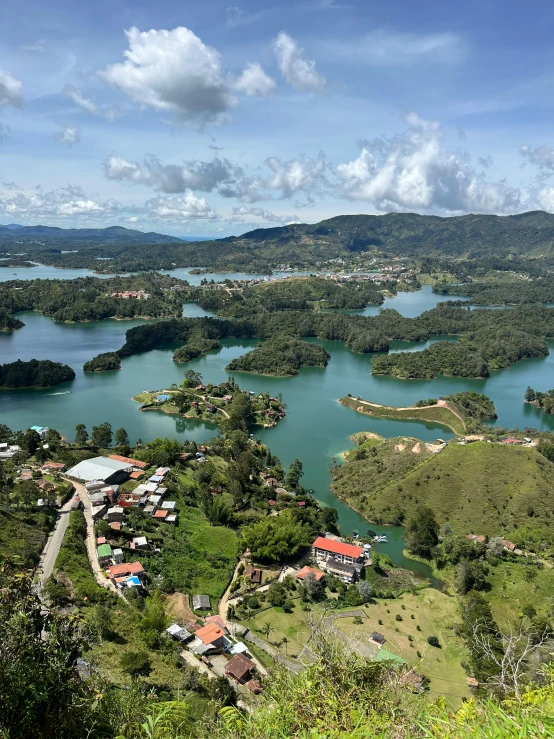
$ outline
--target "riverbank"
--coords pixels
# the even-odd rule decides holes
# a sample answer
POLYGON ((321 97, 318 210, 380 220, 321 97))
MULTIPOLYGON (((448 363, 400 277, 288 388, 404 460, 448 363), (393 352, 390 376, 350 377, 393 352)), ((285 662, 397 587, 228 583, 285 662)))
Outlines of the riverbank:
POLYGON ((422 406, 400 407, 386 406, 348 396, 339 399, 339 403, 356 411, 371 416, 399 419, 427 421, 443 425, 457 435, 462 435, 466 430, 465 420, 443 400, 439 400, 436 404, 422 406))

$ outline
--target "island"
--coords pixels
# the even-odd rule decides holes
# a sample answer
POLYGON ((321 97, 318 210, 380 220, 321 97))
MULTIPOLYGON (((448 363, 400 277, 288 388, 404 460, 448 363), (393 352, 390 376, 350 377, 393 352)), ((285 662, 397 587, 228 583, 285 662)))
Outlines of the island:
POLYGON ((192 336, 186 343, 175 351, 173 357, 174 362, 185 363, 196 358, 205 356, 208 352, 218 350, 222 348, 222 344, 217 339, 208 339, 201 336, 192 336))
POLYGON ((112 370, 117 370, 121 368, 121 360, 118 354, 114 352, 106 352, 98 355, 84 364, 83 369, 84 372, 100 372, 112 370))
POLYGON ((309 343, 296 338, 284 335, 280 335, 272 338, 258 345, 250 352, 231 361, 225 368, 229 371, 240 371, 273 376, 289 376, 296 375, 301 367, 308 366, 325 367, 331 355, 321 346, 309 343))
POLYGON ((524 397, 526 402, 539 408, 548 414, 554 414, 554 388, 543 392, 535 390, 529 386, 526 391, 524 397))
POLYGON ((67 365, 49 360, 39 360, 33 359, 29 361, 18 361, 0 366, 0 388, 12 388, 49 387, 73 380, 75 376, 74 370, 67 365))
POLYGON ((232 378, 218 385, 204 384, 202 376, 193 370, 187 370, 182 385, 160 390, 148 390, 134 396, 133 400, 141 402, 140 411, 159 411, 171 414, 176 414, 191 419, 208 421, 226 430, 237 428, 245 430, 252 426, 273 427, 285 416, 285 405, 280 395, 273 397, 268 393, 256 394, 252 391, 244 392, 232 378))
POLYGON ((11 317, 8 313, 4 311, 0 311, 0 331, 10 331, 22 328, 25 324, 18 319, 11 317))
POLYGON ((469 431, 474 432, 482 431, 481 420, 495 420, 497 416, 494 404, 486 395, 470 391, 465 391, 457 394, 444 396, 438 399, 431 398, 418 401, 411 407, 395 407, 382 405, 349 395, 338 400, 341 404, 352 409, 370 416, 409 420, 418 420, 440 424, 448 428, 456 434, 461 435, 469 431))

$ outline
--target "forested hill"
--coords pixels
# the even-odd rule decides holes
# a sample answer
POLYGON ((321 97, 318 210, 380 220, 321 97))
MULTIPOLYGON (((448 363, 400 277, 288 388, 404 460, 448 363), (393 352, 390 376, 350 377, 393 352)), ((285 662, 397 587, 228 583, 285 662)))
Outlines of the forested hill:
POLYGON ((171 236, 154 232, 147 233, 122 227, 115 226, 99 229, 88 228, 84 229, 66 229, 39 225, 35 226, 20 226, 15 224, 0 225, 0 244, 29 243, 39 239, 44 242, 80 242, 101 244, 114 243, 153 244, 182 243, 181 239, 171 236))
POLYGON ((374 248, 396 254, 417 255, 455 256, 493 254, 554 254, 554 215, 541 211, 532 211, 512 216, 472 215, 453 217, 424 216, 413 213, 392 213, 384 215, 349 215, 339 216, 314 224, 297 224, 267 229, 258 229, 229 240, 252 248, 254 244, 265 251, 270 245, 275 249, 286 251, 289 246, 300 245, 308 251, 317 246, 327 252, 333 245, 339 257, 341 251, 364 251, 374 248))

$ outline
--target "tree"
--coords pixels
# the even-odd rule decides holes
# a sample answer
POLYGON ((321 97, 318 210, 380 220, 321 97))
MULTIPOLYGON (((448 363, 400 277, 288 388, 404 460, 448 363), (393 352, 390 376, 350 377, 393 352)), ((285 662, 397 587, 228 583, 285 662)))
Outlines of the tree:
POLYGON ((91 440, 93 445, 99 448, 106 448, 111 445, 113 438, 113 434, 111 424, 105 422, 97 426, 93 426, 91 440))
POLYGON ((268 602, 273 606, 283 606, 286 599, 286 590, 283 584, 278 582, 274 582, 268 587, 267 598, 268 602))
POLYGON ((132 677, 145 676, 149 675, 151 670, 151 663, 147 652, 143 651, 125 651, 120 658, 120 663, 121 669, 132 677))
POLYGON ((281 562, 295 555, 308 547, 312 540, 311 533, 308 527, 295 520, 291 512, 287 511, 276 517, 270 517, 249 526, 244 527, 242 533, 245 544, 251 551, 252 556, 255 560, 271 562, 281 562))
POLYGON ((433 635, 431 635, 427 637, 427 642, 432 646, 436 648, 441 648, 440 642, 437 636, 433 635))
POLYGON ((124 428, 118 428, 115 434, 115 442, 117 447, 124 447, 129 448, 129 436, 124 428))
POLYGON ((354 585, 350 585, 347 590, 345 594, 345 599, 346 603, 350 606, 358 606, 362 604, 362 599, 359 592, 357 587, 354 585))
POLYGON ((359 594, 361 599, 362 603, 366 603, 370 601, 372 597, 373 590, 370 584, 365 580, 360 580, 356 585, 359 594))
POLYGON ((267 639, 269 639, 269 636, 272 631, 274 631, 274 627, 268 622, 265 622, 260 629, 260 633, 264 634, 267 639))
POLYGON ((32 429, 28 429, 23 435, 21 441, 21 446, 29 455, 33 455, 38 448, 41 442, 40 435, 36 431, 32 429))
POLYGON ((536 398, 536 393, 532 387, 528 386, 525 392, 525 393, 524 397, 526 402, 531 402, 535 400, 536 398))
POLYGON ((156 438, 140 448, 140 450, 134 452, 136 457, 152 465, 161 466, 173 466, 177 461, 181 453, 181 445, 176 439, 162 438, 156 438))
POLYGON ((322 523, 322 526, 325 531, 337 532, 338 512, 336 508, 330 507, 324 507, 320 512, 319 516, 322 523))
POLYGON ((488 541, 487 548, 488 552, 494 556, 499 557, 504 553, 504 542, 502 537, 493 537, 488 541))
POLYGON ((439 526, 435 518, 434 513, 430 507, 421 507, 408 522, 406 527, 407 531, 406 540, 406 544, 409 551, 414 554, 428 558, 430 558, 433 550, 437 545, 438 541, 439 526))
POLYGON ((183 386, 188 387, 196 387, 202 383, 202 375, 194 370, 188 369, 190 370, 185 371, 184 376, 183 386))
POLYGON ((298 485, 300 479, 303 475, 303 466, 301 461, 296 458, 290 466, 285 479, 285 487, 295 489, 298 485))
POLYGON ((304 586, 307 597, 311 600, 315 602, 322 600, 325 596, 325 587, 322 580, 317 581, 315 574, 310 572, 304 577, 304 586))
POLYGON ((488 569, 482 562, 462 560, 457 567, 456 578, 456 588, 459 593, 463 595, 467 594, 471 590, 484 590, 488 585, 486 578, 488 573, 488 569))
POLYGON ((88 440, 88 433, 85 425, 81 423, 75 427, 75 444, 81 445, 85 445, 88 440))

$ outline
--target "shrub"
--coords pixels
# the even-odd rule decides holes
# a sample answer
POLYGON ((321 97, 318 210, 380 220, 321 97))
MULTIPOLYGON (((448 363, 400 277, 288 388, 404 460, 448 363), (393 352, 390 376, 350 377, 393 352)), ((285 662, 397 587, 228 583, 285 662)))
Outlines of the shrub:
POLYGON ((427 637, 427 642, 432 646, 437 648, 441 648, 440 642, 437 636, 432 635, 427 637))
POLYGON ((399 622, 403 620, 402 616, 400 614, 396 614, 395 619, 395 620, 399 622))

